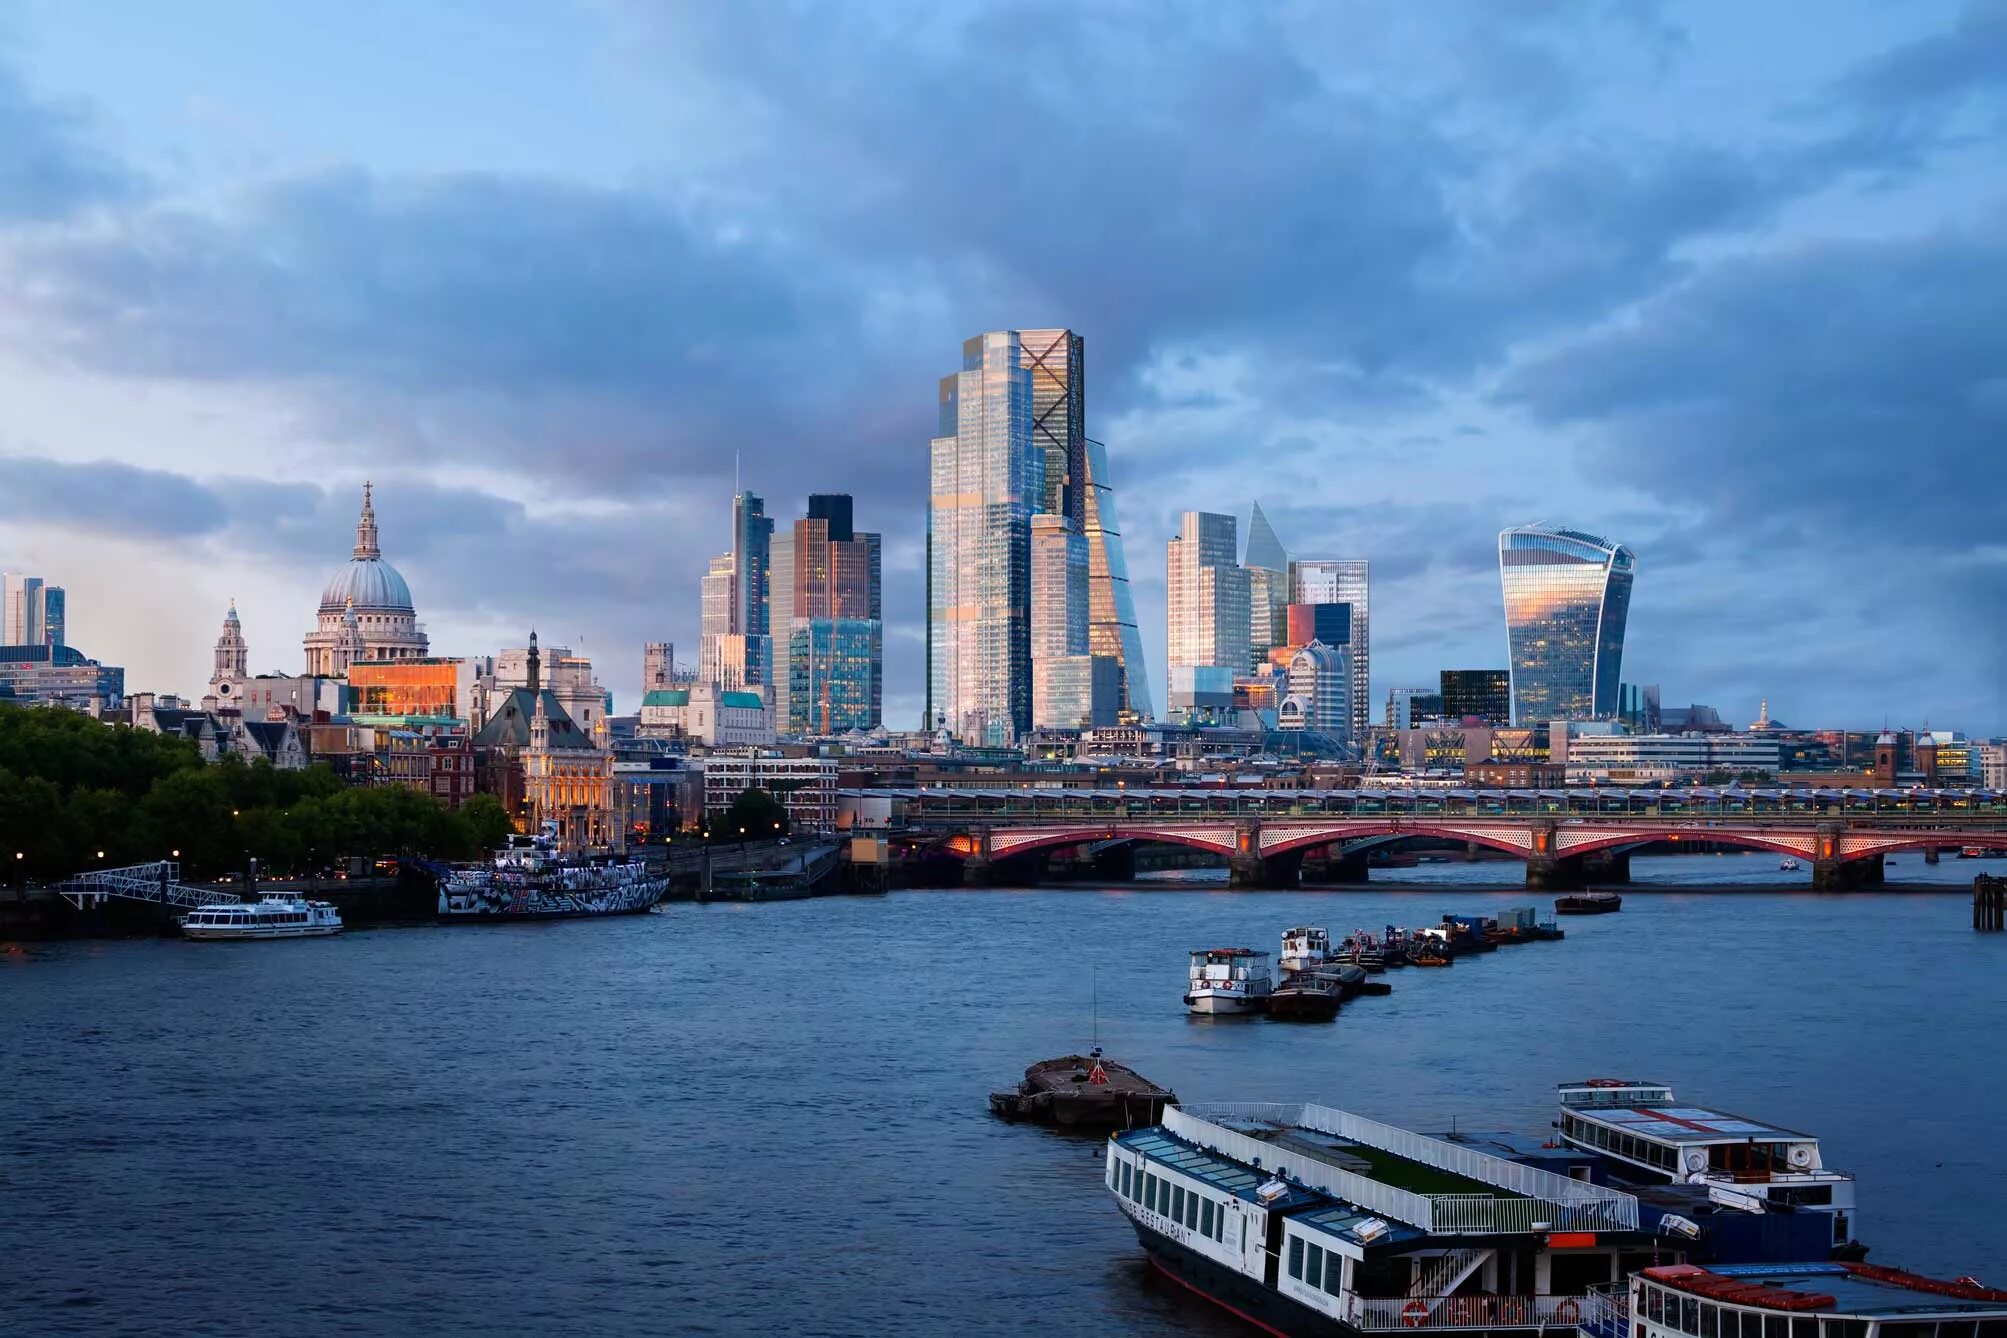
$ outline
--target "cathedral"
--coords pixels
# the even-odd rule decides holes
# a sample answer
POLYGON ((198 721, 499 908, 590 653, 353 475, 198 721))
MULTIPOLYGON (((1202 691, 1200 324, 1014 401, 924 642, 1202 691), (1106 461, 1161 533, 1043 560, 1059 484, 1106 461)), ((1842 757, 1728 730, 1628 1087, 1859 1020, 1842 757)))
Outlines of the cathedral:
POLYGON ((381 556, 370 484, 366 482, 351 560, 328 582, 321 595, 316 629, 304 638, 307 675, 342 676, 356 660, 382 661, 419 658, 428 655, 429 641, 417 622, 409 588, 399 571, 381 556))

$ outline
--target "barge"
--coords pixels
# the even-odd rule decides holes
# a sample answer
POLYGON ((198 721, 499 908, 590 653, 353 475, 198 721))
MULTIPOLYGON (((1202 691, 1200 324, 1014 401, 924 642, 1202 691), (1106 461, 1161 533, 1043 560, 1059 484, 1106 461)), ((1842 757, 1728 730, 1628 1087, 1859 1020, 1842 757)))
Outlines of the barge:
POLYGON ((991 1110, 1008 1120, 1036 1120, 1067 1127, 1137 1127, 1156 1123, 1177 1100, 1175 1093, 1153 1083, 1126 1066, 1105 1059, 1098 1045, 1087 1055, 1070 1055, 1031 1064, 1015 1090, 991 1093, 991 1110))
POLYGON ((1622 895, 1612 892, 1583 892, 1561 896, 1555 900, 1556 914, 1569 915, 1605 914, 1620 911, 1622 906, 1622 895))

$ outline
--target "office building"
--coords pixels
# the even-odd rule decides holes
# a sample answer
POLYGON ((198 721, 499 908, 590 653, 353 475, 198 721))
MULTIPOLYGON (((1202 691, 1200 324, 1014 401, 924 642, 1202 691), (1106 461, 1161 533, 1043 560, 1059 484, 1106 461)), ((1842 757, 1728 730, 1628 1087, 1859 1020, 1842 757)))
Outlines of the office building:
POLYGON ((1179 532, 1167 544, 1167 662, 1173 670, 1205 668, 1226 669, 1230 678, 1249 669, 1249 584, 1246 570, 1239 565, 1234 517, 1188 510, 1181 516, 1179 532))
POLYGON ((1510 676, 1506 669, 1446 670, 1439 671, 1441 714, 1454 722, 1472 719, 1489 724, 1510 724, 1510 676))
POLYGON ((308 676, 340 676, 357 660, 380 661, 420 658, 429 654, 429 641, 417 619, 409 586, 399 571, 382 556, 371 483, 365 483, 351 560, 331 577, 323 589, 317 612, 315 630, 302 639, 308 676))
POLYGON ((0 645, 35 646, 64 644, 64 593, 61 587, 48 587, 43 579, 10 572, 0 575, 0 645))
POLYGON ((882 537, 854 530, 852 498, 841 494, 818 494, 810 497, 807 515, 771 538, 768 607, 776 665, 772 684, 776 726, 784 733, 813 736, 877 729, 882 721, 882 537))
POLYGON ((124 670, 89 659, 73 646, 38 645, 0 645, 0 697, 21 704, 56 704, 80 710, 118 708, 124 697, 124 670))
MULTIPOLYGON (((472 659, 428 657, 420 659, 384 662, 361 661, 348 667, 348 714, 360 724, 424 727, 466 727, 472 721, 478 668, 472 659)), ((595 723, 601 716, 597 702, 583 703, 595 723)))
MULTIPOLYGON (((1620 684, 1618 719, 1631 732, 1637 734, 1657 734, 1664 728, 1659 684, 1640 684, 1620 684)), ((1752 727, 1752 729, 1769 729, 1767 718, 1752 727)))
POLYGON ((1285 610, 1285 644, 1293 649, 1319 640, 1328 646, 1346 648, 1349 656, 1351 637, 1351 610, 1348 604, 1289 604, 1285 610))
POLYGON ((1371 718, 1370 675, 1370 564, 1365 560, 1327 559, 1298 559, 1290 562, 1290 602, 1306 604, 1347 604, 1350 608, 1350 687, 1352 694, 1351 726, 1354 738, 1363 738, 1371 718))
POLYGON ((1018 331, 991 331, 964 341, 962 370, 939 381, 939 424, 930 446, 930 492, 927 545, 927 725, 977 746, 1012 746, 1032 725, 1030 520, 1046 506, 1046 452, 1033 437, 1034 378, 1018 331))
POLYGON ((1115 660, 1118 718, 1131 724, 1146 721, 1154 716, 1154 702, 1136 618, 1105 444, 1089 439, 1086 444, 1087 473, 1083 496, 1088 557, 1089 649, 1091 656, 1115 660))
POLYGON ((1350 740, 1351 699, 1348 649, 1313 640, 1293 653, 1286 676, 1286 693, 1277 710, 1277 728, 1286 731, 1304 731, 1327 735, 1341 743, 1350 740))
POLYGON ((1775 775, 1781 765, 1781 744, 1775 737, 1740 734, 1688 735, 1630 735, 1612 732, 1579 734, 1571 727, 1566 736, 1564 754, 1556 760, 1564 763, 1570 780, 1633 782, 1693 780, 1775 775))
POLYGON ((1499 536, 1499 561, 1508 639, 1512 722, 1523 725, 1556 720, 1611 719, 1617 715, 1624 632, 1634 573, 1634 556, 1628 548, 1582 532, 1539 525, 1505 529, 1499 536))
MULTIPOLYGON (((790 757, 709 756, 701 760, 704 816, 713 821, 723 816, 743 791, 755 789, 768 792, 786 808, 790 829, 805 833, 827 833, 836 829, 839 764, 834 758, 790 757)), ((775 833, 745 832, 745 839, 771 838, 775 833)), ((718 832, 713 834, 736 838, 740 833, 718 832)))
POLYGON ((1271 649, 1288 644, 1286 610, 1290 600, 1287 554, 1257 501, 1252 505, 1243 566, 1248 573, 1250 613, 1250 669, 1258 669, 1267 663, 1271 649))
POLYGON ((1403 730, 1414 728, 1425 721, 1438 719, 1447 715, 1440 692, 1420 687, 1397 687, 1389 690, 1386 712, 1386 724, 1390 729, 1403 730))
POLYGON ((732 546, 729 552, 713 557, 700 584, 700 617, 699 678, 731 688, 764 686, 770 683, 772 656, 769 632, 768 598, 773 521, 764 514, 762 498, 742 491, 732 498, 732 546))
POLYGON ((530 687, 534 676, 542 692, 552 696, 568 720, 599 747, 606 744, 606 719, 611 713, 611 696, 598 680, 591 660, 561 645, 539 649, 534 630, 527 647, 505 649, 490 661, 470 662, 473 684, 471 691, 474 708, 471 718, 475 728, 481 728, 492 713, 514 691, 530 687))
POLYGON ((1033 721, 1036 728, 1079 729, 1084 721, 1114 723, 1120 695, 1115 661, 1098 673, 1091 662, 1088 602, 1086 598, 1088 559, 1086 537, 1061 514, 1041 513, 1031 519, 1032 608, 1031 613, 1031 647, 1033 682, 1033 721))

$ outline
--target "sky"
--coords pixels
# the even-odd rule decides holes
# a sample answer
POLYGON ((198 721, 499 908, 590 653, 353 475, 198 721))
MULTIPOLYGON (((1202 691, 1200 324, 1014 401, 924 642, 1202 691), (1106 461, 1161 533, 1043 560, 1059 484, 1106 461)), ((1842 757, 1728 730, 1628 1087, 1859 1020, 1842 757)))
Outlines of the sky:
POLYGON ((591 656, 622 710, 634 706, 644 641, 670 638, 694 662, 699 576, 727 540, 735 470, 785 523, 814 491, 847 491, 886 545, 887 724, 921 719, 926 462, 939 378, 958 369, 960 340, 987 329, 1070 326, 1086 338, 1088 431, 1108 445, 1153 683, 1162 688, 1164 548, 1181 510, 1265 511, 1292 555, 1372 561, 1373 695, 1505 661, 1496 531, 1543 520, 1620 539, 1638 555, 1623 677, 1747 721, 1763 701, 1786 724, 2007 732, 2007 538, 2007 4, 1828 0, 1820 6, 1472 0, 1396 3, 653 3, 495 0, 442 5, 0 0, 0 564, 68 587, 72 644, 127 669, 128 687, 201 695, 226 604, 238 601, 254 671, 298 672, 322 585, 348 558, 363 479, 373 479, 385 553, 406 575, 436 654, 483 654, 539 636, 591 656))

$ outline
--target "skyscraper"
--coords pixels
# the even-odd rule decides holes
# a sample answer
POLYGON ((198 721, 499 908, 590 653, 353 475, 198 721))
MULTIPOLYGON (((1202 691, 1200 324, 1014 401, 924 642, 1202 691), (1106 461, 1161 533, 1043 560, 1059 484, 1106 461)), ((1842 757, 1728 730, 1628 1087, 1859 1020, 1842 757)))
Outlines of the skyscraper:
POLYGON ((44 583, 41 578, 6 572, 0 579, 0 644, 15 646, 44 645, 42 594, 44 583))
POLYGON ((774 690, 777 724, 783 731, 800 735, 823 735, 878 728, 882 715, 881 536, 854 532, 852 498, 843 494, 818 494, 810 497, 808 514, 772 538, 768 611, 775 654, 774 690))
POLYGON ((768 595, 773 521, 764 514, 761 497, 741 491, 732 500, 732 546, 730 552, 713 557, 700 586, 699 680, 729 689, 767 686, 771 681, 772 650, 769 632, 768 595))
POLYGON ((1454 720, 1474 718, 1490 724, 1508 724, 1510 720, 1510 675, 1505 669, 1445 670, 1438 672, 1443 715, 1454 720))
POLYGON ((1017 331, 1020 361, 1031 379, 1032 409, 1031 432, 1034 446, 1044 456, 1044 478, 1037 510, 1064 516, 1075 531, 1085 531, 1086 443, 1084 413, 1084 340, 1069 329, 1046 329, 1017 331))
MULTIPOLYGON (((1232 678, 1249 668, 1249 585, 1247 571, 1237 563, 1236 521, 1232 516, 1190 511, 1182 513, 1179 532, 1167 544, 1167 659, 1174 685, 1187 684, 1194 696, 1215 697, 1223 687, 1230 696, 1232 678)), ((1173 699, 1169 708, 1174 719, 1194 704, 1173 699)), ((1174 687, 1174 698, 1185 694, 1174 687)))
POLYGON ((1088 556, 1087 539, 1063 514, 1041 513, 1031 519, 1033 726, 1068 729, 1115 722, 1120 705, 1116 662, 1111 656, 1099 672, 1091 663, 1089 607, 1086 597, 1088 556))
POLYGON ((1271 649, 1287 643, 1286 611, 1291 597, 1286 553, 1257 501, 1253 504, 1249 525, 1244 566, 1248 571, 1250 612, 1250 668, 1259 669, 1268 659, 1271 649))
POLYGON ((1370 674, 1369 564, 1366 560, 1303 559, 1290 562, 1291 603, 1343 603, 1350 606, 1350 655, 1351 729, 1353 738, 1363 738, 1371 719, 1370 674))
POLYGON ((1499 536, 1499 559, 1508 641, 1512 723, 1527 726, 1547 721, 1607 718, 1617 715, 1623 640, 1634 575, 1634 556, 1628 548, 1585 533, 1543 525, 1507 528, 1499 536))
POLYGON ((962 370, 939 381, 939 432, 930 443, 930 494, 928 540, 928 726, 944 726, 964 742, 992 746, 1012 745, 1030 727, 1032 708, 1030 637, 1030 517, 1045 508, 1046 455, 1034 440, 1033 378, 1018 331, 991 331, 964 341, 962 370))
POLYGON ((53 647, 66 646, 66 592, 64 587, 45 585, 41 591, 43 644, 53 647))
POLYGON ((1089 569, 1089 644, 1091 656, 1115 660, 1117 707, 1124 719, 1141 722, 1154 716, 1154 702, 1136 618, 1105 445, 1091 439, 1086 442, 1087 470, 1083 498, 1089 569))

